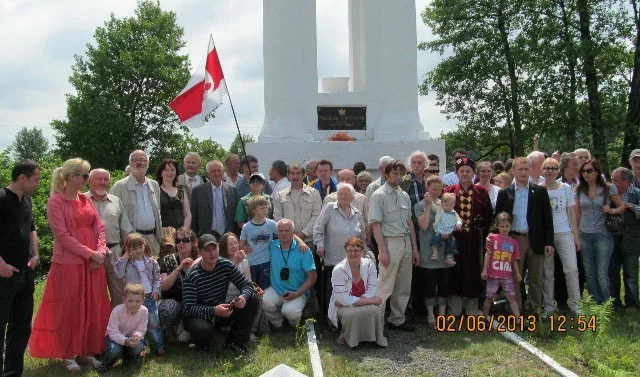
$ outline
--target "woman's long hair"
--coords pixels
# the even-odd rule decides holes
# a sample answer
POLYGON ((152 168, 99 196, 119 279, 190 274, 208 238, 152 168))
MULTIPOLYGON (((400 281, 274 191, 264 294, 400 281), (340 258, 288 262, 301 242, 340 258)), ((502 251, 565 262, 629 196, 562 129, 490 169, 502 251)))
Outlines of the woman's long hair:
POLYGON ((160 164, 157 171, 155 179, 161 186, 162 184, 162 173, 168 165, 172 165, 174 167, 176 171, 176 175, 172 183, 172 186, 176 187, 177 186, 178 176, 180 175, 180 171, 177 163, 176 160, 172 159, 164 159, 160 164))
POLYGON ((582 192, 588 196, 589 188, 588 184, 584 178, 582 172, 584 168, 587 164, 591 164, 594 170, 597 174, 596 179, 596 184, 607 190, 607 184, 602 175, 602 170, 601 165, 599 161, 595 159, 587 160, 580 168, 579 173, 579 183, 577 189, 576 189, 578 193, 582 192))
POLYGON ((51 188, 50 195, 57 193, 62 193, 65 191, 67 178, 72 174, 76 174, 83 175, 88 174, 90 170, 90 166, 89 162, 80 158, 73 158, 65 161, 62 167, 55 168, 52 174, 51 181, 51 188))

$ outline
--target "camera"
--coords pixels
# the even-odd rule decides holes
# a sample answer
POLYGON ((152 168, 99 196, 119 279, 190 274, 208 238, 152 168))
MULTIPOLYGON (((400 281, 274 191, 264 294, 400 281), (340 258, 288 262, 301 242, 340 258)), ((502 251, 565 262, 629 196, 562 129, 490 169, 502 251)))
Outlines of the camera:
POLYGON ((283 281, 287 281, 289 278, 290 272, 289 268, 285 267, 280 270, 280 279, 283 281))

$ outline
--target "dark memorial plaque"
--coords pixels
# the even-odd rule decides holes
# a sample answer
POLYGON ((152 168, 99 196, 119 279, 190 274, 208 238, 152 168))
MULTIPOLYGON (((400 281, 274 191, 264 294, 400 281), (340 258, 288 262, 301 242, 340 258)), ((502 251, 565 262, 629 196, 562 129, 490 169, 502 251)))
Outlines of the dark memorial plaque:
POLYGON ((318 130, 366 130, 366 106, 317 106, 318 120, 318 130))

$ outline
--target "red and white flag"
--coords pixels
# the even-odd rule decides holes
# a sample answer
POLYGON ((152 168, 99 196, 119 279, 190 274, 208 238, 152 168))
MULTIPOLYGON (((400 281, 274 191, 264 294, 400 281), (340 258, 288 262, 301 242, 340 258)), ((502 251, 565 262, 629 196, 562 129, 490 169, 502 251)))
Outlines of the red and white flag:
POLYGON ((178 96, 169 104, 178 116, 182 125, 193 128, 202 127, 205 122, 205 116, 218 107, 222 102, 223 96, 227 93, 227 89, 223 73, 215 46, 211 36, 210 39, 205 64, 200 64, 196 69, 188 83, 178 96))

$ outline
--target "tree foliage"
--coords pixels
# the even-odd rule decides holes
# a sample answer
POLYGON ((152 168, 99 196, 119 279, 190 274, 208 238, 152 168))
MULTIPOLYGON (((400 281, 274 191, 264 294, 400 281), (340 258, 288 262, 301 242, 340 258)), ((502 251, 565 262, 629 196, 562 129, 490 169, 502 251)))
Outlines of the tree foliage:
MULTIPOLYGON (((470 149, 477 158, 502 158, 525 154, 530 148, 534 134, 542 134, 541 147, 548 152, 573 150, 577 147, 588 147, 599 158, 605 160, 609 155, 607 146, 619 139, 626 119, 629 84, 633 65, 634 27, 631 7, 619 0, 584 1, 580 0, 536 0, 521 2, 478 0, 433 0, 421 15, 436 37, 420 44, 418 49, 442 53, 444 60, 427 74, 420 88, 422 95, 433 90, 445 114, 458 122, 458 130, 442 135, 449 149, 459 147, 470 149), (588 16, 588 33, 581 26, 579 4, 588 16), (590 73, 597 79, 588 91, 586 76, 589 61, 592 66, 590 73), (599 102, 600 120, 594 115, 598 107, 588 101, 594 94, 599 102)), ((620 153, 622 148, 616 147, 614 153, 620 153)))
POLYGON ((53 120, 52 127, 57 131, 56 140, 63 158, 79 155, 96 165, 108 168, 121 168, 127 164, 127 157, 132 150, 140 148, 149 150, 151 155, 161 158, 167 155, 181 134, 178 120, 168 105, 189 79, 188 56, 179 54, 179 50, 185 46, 183 29, 177 25, 175 13, 162 11, 158 2, 144 1, 139 1, 134 17, 117 18, 112 14, 102 27, 96 28, 94 45, 88 44, 85 56, 76 56, 70 80, 77 94, 67 94, 67 120, 53 120))
MULTIPOLYGON (((239 134, 237 134, 234 139, 230 146, 229 151, 229 153, 233 153, 236 154, 242 158, 243 155, 244 157, 244 152, 243 152, 239 134)), ((250 143, 255 142, 253 135, 249 134, 243 134, 242 136, 242 140, 246 147, 246 144, 250 143)))
POLYGON ((44 137, 41 129, 34 127, 30 129, 24 127, 17 133, 11 148, 16 159, 20 160, 25 159, 39 160, 42 157, 47 153, 49 146, 47 139, 44 137))

